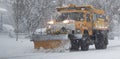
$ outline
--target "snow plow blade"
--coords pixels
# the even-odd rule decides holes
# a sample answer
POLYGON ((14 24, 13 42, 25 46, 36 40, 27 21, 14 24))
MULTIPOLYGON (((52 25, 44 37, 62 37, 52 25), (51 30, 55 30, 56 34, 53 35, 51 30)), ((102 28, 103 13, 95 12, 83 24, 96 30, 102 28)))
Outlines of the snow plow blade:
POLYGON ((51 49, 61 47, 63 45, 68 43, 69 42, 68 37, 68 35, 67 34, 53 35, 43 35, 35 34, 33 35, 32 36, 32 40, 34 43, 34 48, 37 49, 41 48, 41 47, 45 49, 51 49))

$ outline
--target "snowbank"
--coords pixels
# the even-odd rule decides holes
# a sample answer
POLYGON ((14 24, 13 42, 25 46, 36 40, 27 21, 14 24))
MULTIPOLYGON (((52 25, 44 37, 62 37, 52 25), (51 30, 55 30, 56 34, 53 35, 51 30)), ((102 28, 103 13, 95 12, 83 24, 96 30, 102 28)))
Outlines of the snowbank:
POLYGON ((36 29, 35 33, 38 34, 46 34, 46 28, 39 28, 41 29, 36 29))
POLYGON ((12 25, 4 24, 3 25, 3 30, 9 32, 10 31, 14 31, 15 30, 13 26, 12 25))
POLYGON ((10 37, 15 37, 15 31, 14 33, 15 30, 13 26, 12 25, 4 24, 3 25, 3 32, 4 32, 8 33, 10 37))
POLYGON ((8 36, 4 35, 0 35, 0 59, 118 59, 120 58, 119 53, 120 55, 120 40, 117 38, 113 39, 115 40, 110 40, 109 43, 108 48, 103 50, 95 50, 94 46, 90 46, 90 49, 87 51, 81 51, 69 52, 69 50, 62 50, 62 48, 54 50, 55 51, 51 50, 44 50, 42 47, 41 50, 38 50, 34 49, 33 42, 32 42, 27 39, 20 39, 17 41, 16 42, 15 38, 9 38, 8 36), (61 52, 56 52, 59 51, 61 52))
POLYGON ((0 11, 7 12, 7 10, 3 8, 0 7, 0 11))

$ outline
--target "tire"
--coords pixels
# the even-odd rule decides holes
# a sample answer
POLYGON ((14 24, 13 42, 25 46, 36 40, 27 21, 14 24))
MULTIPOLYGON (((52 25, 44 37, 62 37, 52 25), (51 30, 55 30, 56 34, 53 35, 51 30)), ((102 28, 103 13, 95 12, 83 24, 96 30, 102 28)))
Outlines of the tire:
POLYGON ((100 33, 96 35, 96 41, 98 42, 95 42, 95 48, 98 49, 106 49, 107 48, 108 40, 106 37, 106 35, 104 35, 101 33, 100 33))
POLYGON ((89 47, 89 45, 81 45, 81 50, 84 51, 88 51, 89 47))
POLYGON ((86 51, 89 50, 89 45, 87 41, 88 41, 89 35, 87 30, 85 30, 84 33, 83 37, 81 41, 81 49, 82 51, 86 51), (85 39, 85 40, 84 41, 84 39, 85 39))
POLYGON ((106 49, 107 48, 107 44, 106 46, 103 42, 103 44, 95 44, 95 48, 98 49, 106 49))
POLYGON ((108 34, 106 34, 104 43, 107 45, 108 45, 108 34))
POLYGON ((69 34, 68 36, 70 40, 71 48, 70 46, 70 51, 78 51, 79 49, 79 40, 75 39, 75 36, 73 34, 69 34))
POLYGON ((79 49, 71 48, 70 47, 70 51, 79 51, 79 49))
POLYGON ((76 40, 71 40, 71 46, 70 51, 78 51, 79 49, 79 44, 78 40, 74 39, 76 40))

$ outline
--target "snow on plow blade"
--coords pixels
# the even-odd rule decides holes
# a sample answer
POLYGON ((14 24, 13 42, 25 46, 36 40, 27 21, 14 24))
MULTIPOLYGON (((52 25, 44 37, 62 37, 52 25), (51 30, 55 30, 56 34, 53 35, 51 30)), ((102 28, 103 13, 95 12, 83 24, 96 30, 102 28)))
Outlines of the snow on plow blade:
POLYGON ((35 34, 36 35, 33 35, 32 39, 33 41, 37 41, 50 40, 68 40, 68 35, 66 34, 54 35, 43 35, 35 34))
POLYGON ((68 39, 68 35, 67 34, 53 35, 43 35, 35 34, 32 36, 32 40, 34 43, 34 47, 35 49, 39 49, 41 47, 47 49, 51 49, 61 47, 63 45, 68 44, 69 40, 68 39))

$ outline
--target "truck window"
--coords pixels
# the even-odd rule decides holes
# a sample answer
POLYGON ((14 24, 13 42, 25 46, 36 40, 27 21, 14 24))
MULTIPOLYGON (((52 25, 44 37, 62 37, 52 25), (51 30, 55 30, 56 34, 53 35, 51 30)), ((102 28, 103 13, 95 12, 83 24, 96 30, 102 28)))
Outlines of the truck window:
POLYGON ((89 23, 90 19, 90 14, 86 14, 86 21, 88 21, 89 23))
POLYGON ((97 14, 96 17, 99 18, 105 19, 107 17, 105 15, 97 14))
POLYGON ((61 21, 65 20, 69 18, 72 20, 74 20, 79 21, 84 20, 84 13, 82 12, 73 12, 69 13, 62 13, 62 14, 58 16, 56 21, 61 21))
POLYGON ((96 21, 97 19, 96 14, 93 14, 93 21, 96 21))

